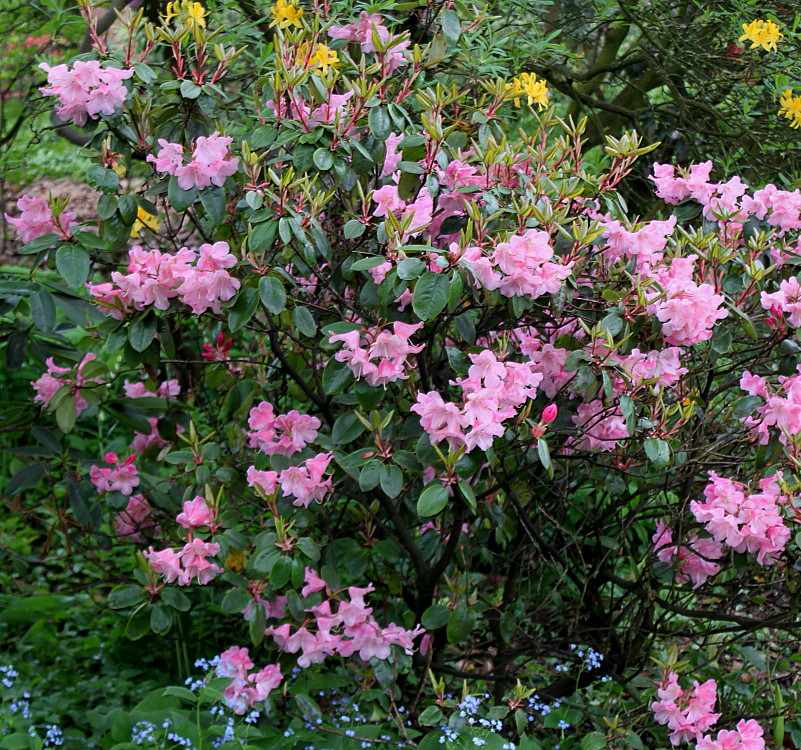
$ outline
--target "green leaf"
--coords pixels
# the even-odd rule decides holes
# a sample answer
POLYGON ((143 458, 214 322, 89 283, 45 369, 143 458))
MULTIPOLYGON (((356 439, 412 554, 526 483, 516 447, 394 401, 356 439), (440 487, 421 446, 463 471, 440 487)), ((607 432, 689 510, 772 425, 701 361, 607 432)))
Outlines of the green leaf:
POLYGON ((273 276, 265 276, 260 279, 259 284, 259 293, 261 301, 265 308, 272 314, 278 314, 284 310, 286 306, 286 294, 282 282, 277 278, 273 276))
POLYGON ((265 635, 266 621, 266 614, 263 606, 256 606, 251 609, 251 616, 249 622, 249 636, 254 646, 258 646, 263 640, 265 635))
POLYGON ((168 185, 168 198, 171 205, 174 210, 180 213, 185 211, 194 204, 198 196, 198 190, 195 186, 189 190, 184 190, 179 186, 177 177, 173 175, 170 179, 168 185))
POLYGON ((321 710, 315 702, 310 698, 302 693, 297 693, 293 696, 300 710, 300 713, 309 720, 312 724, 316 723, 316 720, 322 716, 321 710))
POLYGON ((334 166, 334 154, 329 149, 320 147, 314 151, 313 158, 314 165, 321 171, 328 171, 334 166))
POLYGON ((369 491, 375 489, 379 484, 381 478, 382 468, 382 463, 375 459, 370 461, 362 467, 359 476, 359 487, 364 491, 369 491))
POLYGON ((377 267, 384 263, 387 259, 384 257, 379 257, 373 256, 366 258, 361 258, 353 263, 350 268, 354 271, 366 271, 377 267))
POLYGON ((398 277, 404 280, 408 280, 417 278, 426 270, 426 263, 419 259, 415 258, 406 258, 398 263, 396 268, 398 277))
POLYGON ((581 742, 581 750, 601 750, 607 747, 606 735, 598 731, 585 735, 581 742))
POLYGON ((368 125, 371 133, 376 140, 384 142, 390 134, 392 130, 392 121, 385 107, 379 106, 370 109, 368 113, 368 125))
POLYGON ((35 324, 40 331, 45 332, 52 331, 55 325, 56 315, 56 308, 52 296, 45 289, 42 289, 32 294, 29 301, 31 315, 35 324))
POLYGON ((397 163, 397 168, 402 172, 413 175, 421 175, 425 173, 424 169, 418 162, 404 160, 397 163))
POLYGON ((461 644, 470 634, 475 626, 476 618, 474 611, 466 606, 464 602, 460 602, 452 612, 449 618, 446 631, 448 642, 452 644, 461 644))
POLYGON ((133 225, 137 217, 138 211, 138 205, 135 196, 129 195, 122 195, 118 201, 118 206, 121 217, 125 224, 129 226, 133 225))
POLYGON ((543 466, 549 474, 552 478, 554 470, 552 464, 548 443, 545 439, 539 438, 537 444, 537 450, 539 458, 543 466))
POLYGON ((116 214, 118 202, 115 197, 107 195, 101 195, 98 201, 98 215, 101 220, 107 220, 116 214))
POLYGON ((211 186, 200 191, 200 200, 203 207, 209 217, 216 227, 222 224, 226 215, 226 198, 225 193, 222 187, 215 186, 211 186))
POLYGON ((198 696, 190 690, 186 688, 178 686, 171 686, 164 689, 162 695, 167 696, 174 696, 193 704, 197 702, 198 696))
POLYGON ((444 273, 437 274, 427 270, 414 286, 413 307, 415 315, 422 320, 429 320, 441 313, 447 304, 450 285, 449 277, 444 273))
POLYGON ((397 465, 391 464, 382 465, 382 469, 380 479, 380 485, 385 494, 391 498, 397 497, 403 489, 403 474, 401 470, 397 465))
POLYGON ((665 466, 669 463, 671 454, 669 444, 664 440, 657 438, 647 438, 644 442, 644 446, 646 455, 656 468, 660 468, 665 466))
POLYGON ((191 603, 188 597, 177 588, 163 588, 160 593, 164 602, 177 610, 184 612, 188 611, 191 607, 191 603))
POLYGON ((120 183, 118 175, 111 169, 107 169, 99 165, 94 165, 87 171, 87 182, 91 188, 103 193, 109 194, 113 194, 119 189, 120 183))
POLYGON ((457 42, 461 34, 461 25, 457 13, 451 9, 446 9, 441 12, 440 19, 442 29, 447 39, 452 42, 457 42))
POLYGON ((171 611, 166 607, 159 605, 154 605, 151 611, 150 625, 153 632, 159 635, 164 635, 171 629, 173 620, 171 611))
POLYGON ((418 516, 425 517, 435 516, 445 508, 448 502, 448 494, 446 488, 439 484, 431 484, 425 488, 418 499, 417 508, 418 516))
POLYGON ((183 98, 193 100, 198 98, 203 91, 202 87, 190 80, 184 80, 180 86, 180 92, 183 98))
POLYGON ((19 470, 8 482, 4 489, 4 494, 9 497, 13 496, 36 485, 46 475, 47 465, 41 462, 37 462, 19 470))
POLYGON ((338 417, 333 426, 332 433, 332 441, 337 445, 345 445, 351 442, 357 438, 364 432, 365 428, 364 424, 360 421, 354 412, 350 411, 338 417))
POLYGON ((322 380, 324 392, 328 395, 335 395, 341 392, 352 379, 352 375, 348 367, 343 363, 338 362, 332 358, 326 366, 323 372, 323 376, 322 380))
POLYGON ((293 321, 299 332, 308 337, 313 337, 317 332, 317 324, 313 317, 307 308, 301 305, 294 307, 292 315, 293 321))
POLYGON ((64 280, 74 289, 82 287, 84 283, 89 277, 89 254, 83 248, 76 245, 62 245, 56 252, 56 267, 64 280))
POLYGON ((245 326, 251 319, 255 313, 258 306, 260 297, 259 290, 252 287, 241 292, 232 308, 230 308, 228 316, 228 326, 231 333, 235 333, 245 326))
POLYGON ((351 219, 344 225, 343 232, 345 239, 355 239, 363 235, 366 230, 366 225, 357 219, 351 219))
POLYGON ((133 321, 128 330, 128 340, 132 348, 138 352, 142 352, 146 350, 152 341, 155 335, 157 327, 157 318, 152 312, 148 312, 143 316, 133 321))
POLYGON ((55 412, 56 421, 59 428, 65 433, 69 433, 74 426, 76 419, 76 399, 75 395, 69 394, 60 402, 55 412))
POLYGON ((253 601, 253 597, 248 592, 243 589, 235 588, 226 593, 221 603, 221 608, 224 613, 229 614, 233 614, 241 612, 253 601))
POLYGON ((276 238, 278 231, 278 222, 273 220, 268 220, 257 224, 252 227, 248 241, 248 248, 255 253, 262 253, 269 250, 272 246, 276 238))
POLYGON ((122 609, 134 606, 143 600, 143 590, 141 586, 137 585, 125 585, 117 588, 110 592, 108 599, 110 609, 122 609))
POLYGON ((421 625, 428 630, 435 630, 446 625, 450 617, 451 611, 447 606, 440 604, 434 604, 425 610, 421 618, 421 625))

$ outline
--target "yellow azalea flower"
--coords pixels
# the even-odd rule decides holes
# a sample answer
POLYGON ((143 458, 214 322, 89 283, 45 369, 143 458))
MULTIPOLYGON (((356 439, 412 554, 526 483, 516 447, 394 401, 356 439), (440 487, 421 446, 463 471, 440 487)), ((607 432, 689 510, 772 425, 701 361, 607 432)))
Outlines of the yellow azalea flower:
POLYGON ((777 51, 777 42, 783 38, 778 25, 772 21, 768 20, 756 20, 748 24, 742 23, 743 33, 738 42, 747 41, 751 42, 751 49, 762 47, 767 51, 777 51))
POLYGON ((309 59, 307 67, 311 67, 316 66, 320 68, 320 72, 325 75, 332 66, 335 70, 340 64, 337 52, 322 44, 318 44, 315 48, 313 53, 309 59))
POLYGON ((790 124, 792 128, 797 129, 801 127, 801 97, 797 96, 793 96, 793 89, 786 89, 782 94, 780 102, 780 108, 778 114, 783 116, 787 119, 791 120, 790 124))
POLYGON ((521 106, 521 98, 526 95, 528 106, 536 102, 540 108, 547 106, 549 90, 544 80, 537 80, 535 73, 523 73, 506 84, 506 92, 505 96, 506 100, 513 99, 515 106, 521 106))
POLYGON ((190 2, 190 0, 176 0, 173 2, 168 2, 166 8, 167 12, 164 18, 168 24, 173 18, 177 18, 182 25, 192 28, 205 28, 206 24, 205 17, 209 14, 200 2, 190 2))
POLYGON ((147 228, 154 232, 158 231, 160 227, 157 216, 148 212, 143 208, 140 205, 137 210, 137 217, 132 227, 130 236, 134 238, 140 237, 142 229, 147 228))
POLYGON ((298 8, 290 2, 286 0, 277 0, 277 3, 271 7, 271 12, 273 19, 269 26, 271 28, 278 24, 279 29, 285 29, 292 25, 299 27, 302 26, 300 19, 304 14, 303 8, 298 8))

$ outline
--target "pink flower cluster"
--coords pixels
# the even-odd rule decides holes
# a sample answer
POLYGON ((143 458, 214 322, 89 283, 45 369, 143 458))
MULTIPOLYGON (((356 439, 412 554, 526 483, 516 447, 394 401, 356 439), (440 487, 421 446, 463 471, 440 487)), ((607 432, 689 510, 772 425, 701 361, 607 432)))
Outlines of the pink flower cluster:
POLYGON ((117 535, 133 542, 143 542, 142 532, 145 529, 151 529, 155 535, 161 534, 161 529, 151 517, 152 510, 150 505, 141 494, 131 495, 125 509, 115 516, 113 522, 117 535))
POLYGON ((402 230, 398 239, 399 244, 405 243, 407 239, 418 235, 431 223, 433 210, 433 201, 426 187, 421 189, 414 202, 408 204, 399 194, 397 184, 388 184, 374 191, 371 198, 377 205, 372 214, 377 218, 385 217, 390 213, 398 219, 402 230))
POLYGON ((135 452, 121 461, 115 453, 109 452, 104 455, 104 462, 108 464, 113 468, 102 468, 92 464, 90 471, 90 479, 99 493, 110 492, 119 492, 124 495, 131 495, 133 489, 140 484, 137 467, 133 464, 136 459, 135 452))
POLYGON ((275 416, 273 405, 263 401, 250 411, 248 423, 253 431, 248 434, 251 447, 256 447, 269 456, 278 454, 289 457, 304 449, 306 445, 315 442, 321 422, 318 418, 300 413, 296 410, 292 410, 286 414, 275 416))
POLYGON ((230 300, 240 287, 240 282, 227 271, 237 263, 236 257, 230 253, 228 244, 224 241, 199 246, 197 253, 184 247, 175 254, 162 253, 158 250, 146 250, 137 245, 130 249, 127 273, 112 272, 113 282, 89 286, 90 293, 94 296, 105 313, 117 319, 123 319, 132 307, 138 311, 152 305, 161 310, 169 309, 171 299, 176 298, 191 307, 193 314, 197 315, 209 310, 220 314, 222 302, 230 300))
POLYGON ((773 293, 761 292, 761 301, 762 307, 769 312, 775 321, 780 321, 784 316, 793 328, 801 328, 801 285, 795 275, 787 279, 781 281, 779 291, 773 293))
POLYGON ((779 505, 786 503, 786 497, 781 494, 778 480, 775 476, 759 480, 759 492, 748 494, 744 484, 710 473, 710 481, 704 491, 707 502, 692 501, 690 505, 692 513, 716 541, 730 546, 737 552, 748 552, 756 555, 758 564, 769 565, 776 561, 791 536, 790 530, 784 524, 779 505))
POLYGON ((142 554, 151 564, 155 572, 164 576, 167 584, 175 582, 180 586, 186 586, 196 579, 199 584, 204 585, 208 583, 224 570, 206 558, 219 554, 221 548, 219 544, 202 540, 193 534, 197 528, 206 527, 213 531, 219 529, 216 507, 210 506, 202 496, 196 496, 193 500, 184 502, 182 512, 176 518, 177 523, 188 530, 184 547, 179 551, 169 548, 157 551, 151 546, 142 554))
POLYGON ((183 163, 184 147, 160 138, 158 142, 161 148, 155 156, 149 153, 146 161, 151 162, 159 173, 177 176, 180 189, 187 190, 194 188, 203 189, 213 184, 220 187, 224 186, 226 178, 236 173, 239 162, 238 158, 230 156, 230 148, 233 138, 221 136, 218 131, 207 137, 198 137, 190 160, 187 164, 183 163))
POLYGON ((674 258, 669 267, 659 267, 653 273, 653 277, 662 289, 661 293, 654 290, 647 292, 649 300, 647 311, 661 321, 663 337, 666 343, 679 346, 688 346, 705 341, 712 337, 712 329, 717 321, 728 317, 729 311, 721 308, 724 302, 724 295, 716 294, 713 286, 706 283, 696 284, 693 273, 696 256, 674 258))
POLYGON ((537 229, 530 229, 522 235, 515 235, 507 242, 499 243, 490 256, 484 256, 479 247, 468 247, 461 259, 466 263, 479 283, 488 290, 498 289, 505 297, 526 296, 537 298, 544 294, 557 292, 571 272, 574 262, 562 263, 553 262, 554 253, 548 233, 537 229))
POLYGON ((64 368, 56 366, 52 357, 46 359, 47 371, 35 381, 30 382, 36 392, 34 403, 40 403, 47 408, 57 392, 64 386, 69 386, 76 399, 75 407, 77 416, 88 407, 88 403, 81 394, 79 389, 91 383, 99 384, 103 382, 100 378, 85 378, 82 372, 83 368, 90 362, 96 359, 96 355, 92 353, 87 353, 77 367, 71 367, 64 368), (58 377, 70 373, 69 377, 58 377))
POLYGON ((736 176, 724 183, 713 183, 709 181, 713 162, 707 162, 692 165, 677 177, 675 167, 668 164, 654 164, 654 175, 650 178, 656 186, 656 195, 672 205, 691 198, 703 205, 705 218, 712 219, 727 213, 734 221, 745 221, 750 214, 777 228, 781 236, 789 231, 801 228, 801 190, 788 191, 779 189, 772 183, 754 192, 752 197, 745 194, 748 187, 736 176))
POLYGON ((252 466, 247 471, 248 486, 260 488, 267 498, 275 494, 279 485, 285 497, 294 496, 293 505, 307 507, 314 501, 321 502, 332 490, 332 480, 330 476, 325 479, 325 474, 332 459, 332 453, 322 453, 307 459, 302 464, 284 469, 279 473, 272 470, 258 470, 252 466))
MULTIPOLYGON (((130 383, 127 379, 124 383, 124 391, 127 398, 159 397, 165 399, 174 398, 180 395, 180 386, 177 380, 168 380, 159 385, 155 392, 149 390, 143 382, 130 383)), ((141 455, 151 444, 161 448, 167 441, 162 438, 158 431, 158 417, 148 417, 147 421, 151 428, 150 433, 136 433, 131 446, 134 452, 141 455)), ((180 433, 184 429, 182 425, 178 425, 176 429, 180 433)))
POLYGON ((28 243, 43 236, 50 234, 59 234, 64 240, 70 236, 70 228, 76 225, 74 212, 63 212, 55 218, 48 202, 42 198, 31 197, 27 195, 23 195, 17 200, 16 207, 21 212, 19 217, 15 217, 5 214, 6 221, 13 225, 21 242, 28 243))
POLYGON ((676 225, 676 216, 671 216, 667 221, 652 221, 635 231, 626 230, 620 222, 616 220, 606 219, 599 224, 606 228, 602 236, 607 241, 602 254, 613 263, 623 257, 635 259, 637 270, 643 270, 662 261, 668 238, 674 230, 676 225))
POLYGON ((758 722, 753 720, 740 720, 734 730, 720 730, 715 740, 709 734, 697 741, 696 750, 765 750, 766 745, 763 738, 764 730, 758 722))
POLYGON ((629 437, 629 432, 622 414, 618 406, 604 406, 603 402, 597 399, 587 403, 582 403, 577 408, 577 414, 572 417, 572 421, 576 426, 578 433, 576 440, 569 442, 574 449, 593 451, 611 451, 618 447, 618 441, 629 437))
POLYGON ((217 511, 215 507, 208 505, 204 497, 200 496, 196 496, 193 500, 184 502, 183 505, 183 510, 176 518, 176 523, 188 530, 190 540, 193 536, 194 530, 201 527, 207 527, 213 532, 219 528, 217 521, 217 511))
POLYGON ((269 665, 256 672, 249 673, 255 665, 250 658, 248 649, 235 646, 220 654, 216 668, 216 676, 220 678, 231 678, 233 682, 222 692, 226 704, 236 715, 242 715, 257 703, 265 700, 272 690, 276 689, 283 680, 279 665, 269 665))
POLYGON ((740 381, 740 387, 751 395, 763 398, 766 404, 756 409, 760 418, 745 417, 742 421, 752 429, 752 436, 761 444, 768 444, 770 437, 770 427, 775 427, 779 432, 779 440, 783 445, 793 444, 801 431, 801 376, 779 376, 778 380, 780 388, 775 392, 769 386, 766 378, 744 371, 740 381))
MULTIPOLYGON (((348 588, 348 599, 339 601, 335 615, 332 609, 333 599, 326 599, 320 604, 306 609, 315 619, 316 631, 310 631, 304 624, 292 634, 289 624, 266 628, 265 633, 271 636, 281 649, 288 653, 300 653, 297 664, 302 668, 323 662, 326 656, 336 654, 347 658, 356 653, 366 662, 373 658, 384 660, 389 658, 393 644, 403 648, 408 655, 413 652, 413 640, 424 631, 419 627, 409 631, 392 623, 382 628, 372 615, 372 608, 366 605, 363 597, 375 589, 372 585, 364 588, 352 587, 348 588)), ((326 588, 325 583, 314 571, 307 569, 306 574, 307 585, 304 589, 306 595, 326 588)))
POLYGON ((468 452, 477 447, 488 451, 496 438, 504 434, 503 422, 517 415, 517 409, 527 400, 535 397, 542 375, 533 363, 500 362, 492 351, 485 350, 479 353, 469 355, 472 363, 466 379, 458 379, 451 384, 461 386, 463 393, 463 402, 460 406, 451 402, 445 402, 439 392, 418 393, 416 402, 410 409, 420 416, 421 425, 434 445, 446 439, 452 449, 464 445, 468 452))
POLYGON ((408 356, 422 351, 423 345, 416 346, 410 343, 409 338, 422 327, 423 323, 413 324, 394 322, 392 334, 380 327, 329 336, 329 343, 343 342, 344 346, 335 355, 335 360, 346 363, 356 379, 364 378, 371 387, 384 386, 395 381, 408 379, 409 375, 405 370, 408 356))
MULTIPOLYGON (((391 38, 391 32, 384 26, 382 17, 377 14, 371 14, 366 11, 362 11, 358 21, 340 26, 333 26, 328 29, 329 36, 335 39, 344 39, 360 45, 364 53, 376 53, 376 49, 374 37, 378 39, 381 45, 385 47, 391 38)), ((407 62, 401 52, 410 46, 409 38, 400 38, 382 52, 386 67, 382 72, 386 75, 407 62)))
POLYGON ((720 566, 712 561, 721 558, 724 554, 722 545, 713 538, 699 538, 697 534, 693 534, 687 541, 686 545, 679 546, 673 542, 672 531, 661 521, 657 521, 656 532, 652 538, 655 554, 659 561, 673 565, 676 569, 675 582, 679 584, 684 584, 692 580, 694 589, 700 587, 708 578, 716 575, 721 570, 720 566))
POLYGON ((127 90, 122 81, 133 77, 133 69, 124 70, 110 66, 104 67, 96 60, 76 61, 71 70, 65 63, 50 67, 47 63, 42 63, 38 66, 48 74, 49 87, 40 87, 42 94, 59 97, 59 105, 56 110, 59 117, 64 121, 72 120, 76 126, 85 125, 87 118, 98 119, 100 114, 110 115, 123 104, 127 96, 127 90))
POLYGON ((713 713, 717 699, 717 685, 715 680, 709 679, 701 685, 696 681, 691 692, 683 690, 678 683, 678 674, 670 671, 657 690, 658 701, 651 704, 657 723, 668 726, 671 731, 669 737, 672 744, 677 745, 684 741, 698 740, 722 715, 713 713))

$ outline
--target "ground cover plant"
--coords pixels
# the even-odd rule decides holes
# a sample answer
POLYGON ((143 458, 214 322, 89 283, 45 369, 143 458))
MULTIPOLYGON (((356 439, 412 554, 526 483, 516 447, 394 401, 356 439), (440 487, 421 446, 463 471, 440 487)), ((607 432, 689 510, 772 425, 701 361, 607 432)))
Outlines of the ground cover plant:
MULTIPOLYGON (((64 198, 21 195, 5 216, 22 249, 0 278, 4 503, 0 540, 3 567, 0 741, 7 748, 486 748, 490 750, 646 747, 745 750, 801 746, 798 712, 799 474, 801 419, 799 243, 801 191, 725 172, 710 160, 683 164, 653 161, 656 145, 631 129, 608 136, 587 156, 592 125, 534 67, 507 73, 499 8, 460 4, 198 3, 179 0, 162 6, 79 5, 86 35, 75 56, 45 50, 36 59, 36 111, 90 163, 85 180, 97 196, 94 218, 82 220, 64 198), (636 172, 647 174, 650 196, 630 206, 625 186, 636 172)), ((757 54, 779 54, 793 30, 761 15, 728 27, 757 54)), ((772 117, 790 132, 801 120, 801 97, 778 79, 772 117)), ((562 42, 545 34, 530 44, 545 58, 562 42)))

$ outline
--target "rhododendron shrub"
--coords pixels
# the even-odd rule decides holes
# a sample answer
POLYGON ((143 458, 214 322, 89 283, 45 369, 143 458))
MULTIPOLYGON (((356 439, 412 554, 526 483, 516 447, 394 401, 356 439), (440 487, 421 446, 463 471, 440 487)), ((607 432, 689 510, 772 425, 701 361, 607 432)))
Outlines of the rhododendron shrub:
POLYGON ((10 220, 40 272, 32 281, 9 280, 0 287, 5 313, 26 321, 5 344, 8 361, 21 337, 36 371, 26 396, 39 448, 5 490, 34 506, 42 477, 56 488, 61 533, 85 549, 111 543, 129 552, 113 575, 110 605, 125 615, 131 639, 154 633, 200 643, 214 663, 202 683, 237 717, 263 709, 271 740, 292 745, 293 728, 344 736, 329 711, 333 688, 355 694, 405 743, 533 746, 557 728, 567 748, 585 731, 638 748, 641 734, 700 747, 761 747, 763 726, 719 673, 703 661, 749 632, 781 638, 793 631, 801 400, 796 318, 801 192, 744 183, 709 164, 652 166, 650 179, 662 213, 644 218, 628 211, 619 191, 633 164, 650 150, 633 132, 607 142, 604 167, 590 170, 581 155, 584 126, 542 113, 531 133, 516 130, 520 91, 489 77, 466 90, 446 61, 464 30, 455 9, 430 16, 442 36, 423 46, 388 12, 341 13, 282 2, 271 8, 273 44, 261 53, 232 45, 216 8, 177 2, 155 28, 126 15, 131 44, 120 54, 95 40, 93 59, 51 63, 41 96, 55 99, 58 116, 95 129, 97 220, 76 225, 68 214, 25 200, 10 220), (469 692, 487 684, 497 708, 479 723, 469 692), (598 720, 601 699, 627 718, 605 725, 598 720), (644 697, 634 712, 624 687, 633 680, 644 697), (577 700, 592 708, 585 719, 568 711, 577 700), (754 601, 767 584, 777 595, 754 601))

